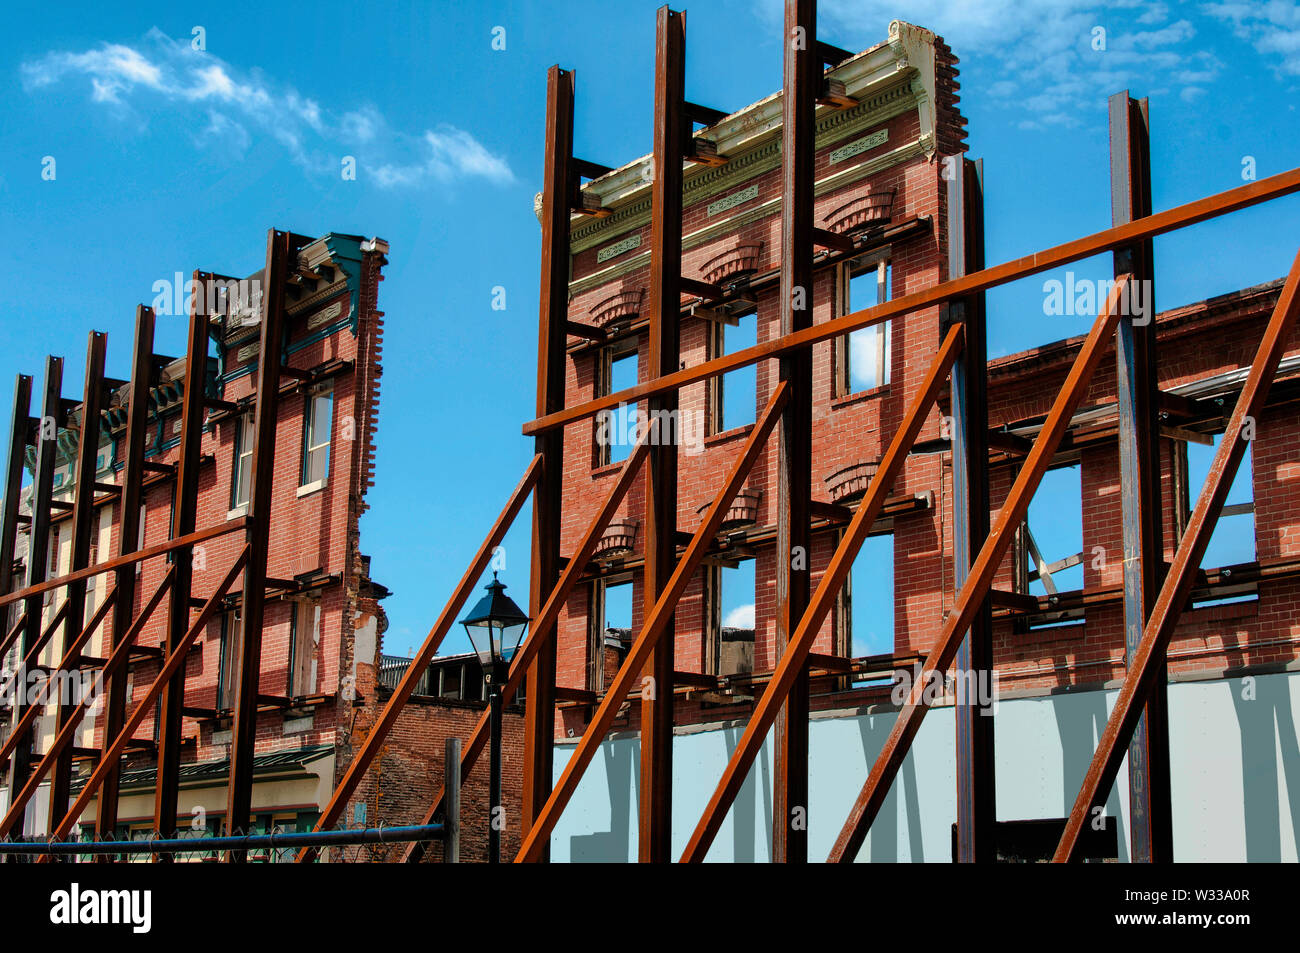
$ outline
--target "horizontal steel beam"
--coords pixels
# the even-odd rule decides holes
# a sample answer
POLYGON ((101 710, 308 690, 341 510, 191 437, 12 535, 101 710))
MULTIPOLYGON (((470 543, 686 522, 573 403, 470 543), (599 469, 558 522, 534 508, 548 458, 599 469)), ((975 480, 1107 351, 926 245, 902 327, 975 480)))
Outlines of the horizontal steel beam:
MULTIPOLYGON (((542 455, 535 455, 467 569, 424 642, 382 710, 321 814, 314 829, 319 832, 333 826, 338 820, 348 800, 367 772, 371 763, 452 625, 458 612, 488 566, 494 550, 500 543, 536 484, 542 465, 542 455)), ((316 851, 306 846, 296 859, 300 862, 314 860, 316 851)))
POLYGON ((853 331, 1058 267, 1300 191, 1300 167, 1127 223, 957 278, 867 309, 862 310, 657 378, 648 380, 622 390, 527 422, 521 430, 531 436, 590 417, 603 410, 702 381, 765 359, 776 358, 853 331))

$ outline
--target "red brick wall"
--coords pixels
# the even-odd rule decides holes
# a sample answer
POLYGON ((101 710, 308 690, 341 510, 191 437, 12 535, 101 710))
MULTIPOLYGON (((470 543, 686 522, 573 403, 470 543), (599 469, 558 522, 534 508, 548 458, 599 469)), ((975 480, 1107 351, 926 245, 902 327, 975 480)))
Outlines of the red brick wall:
MULTIPOLYGON (((358 519, 365 508, 364 495, 373 480, 373 449, 382 345, 382 313, 375 309, 384 256, 374 251, 363 255, 357 331, 345 327, 290 354, 288 364, 308 370, 336 360, 352 362, 333 377, 334 406, 328 479, 323 490, 298 498, 306 396, 300 389, 281 396, 277 418, 268 575, 280 579, 315 571, 341 579, 321 590, 322 622, 317 657, 316 693, 330 696, 314 710, 311 729, 286 735, 282 711, 261 712, 258 718, 256 753, 333 742, 351 715, 351 703, 339 696, 340 680, 351 671, 353 612, 357 609, 358 519)), ((196 525, 201 528, 222 525, 231 509, 236 417, 209 423, 202 438, 202 454, 214 458, 201 466, 196 525)), ((293 602, 276 600, 266 606, 259 692, 284 697, 289 691, 290 622, 293 602)), ((186 664, 186 705, 209 709, 216 704, 222 626, 218 617, 196 641, 186 664)), ((243 533, 236 532, 196 547, 193 593, 201 599, 211 594, 243 545, 243 533)), ((173 482, 148 475, 144 545, 154 545, 169 539, 173 482)), ((186 717, 183 761, 228 758, 229 743, 212 738, 227 723, 186 717)), ((318 332, 307 328, 308 315, 341 301, 341 317, 348 314, 352 302, 346 291, 288 318, 288 346, 318 332)), ((162 558, 147 559, 138 577, 137 613, 163 579, 167 566, 162 558)), ((140 646, 160 646, 165 638, 167 604, 165 599, 136 640, 140 646)), ((155 660, 132 665, 133 699, 141 699, 160 668, 155 660)), ((225 382, 223 399, 236 402, 254 393, 255 376, 247 374, 225 382)), ((111 546, 98 552, 101 561, 117 552, 120 515, 114 503, 111 546)), ((179 436, 179 412, 166 412, 162 423, 167 441, 179 436)), ((112 635, 108 622, 99 643, 92 641, 90 651, 103 657, 112 635)), ((154 718, 151 710, 135 735, 142 740, 153 738, 154 718)), ((175 464, 179 450, 173 446, 150 460, 175 464)), ((237 346, 228 351, 225 374, 238 372, 237 346)), ((156 444, 158 421, 153 420, 147 445, 156 444)), ((102 717, 96 721, 96 744, 102 735, 102 717)), ((151 764, 151 758, 137 755, 133 764, 151 764)), ((229 591, 240 594, 240 580, 229 591)))

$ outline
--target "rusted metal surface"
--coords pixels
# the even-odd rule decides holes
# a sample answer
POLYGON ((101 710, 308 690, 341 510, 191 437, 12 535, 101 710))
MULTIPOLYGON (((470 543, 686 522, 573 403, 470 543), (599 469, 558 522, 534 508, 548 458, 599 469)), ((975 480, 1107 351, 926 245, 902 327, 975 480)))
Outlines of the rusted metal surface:
MULTIPOLYGON (((10 811, 0 823, 0 838, 8 836, 16 825, 21 824, 25 804, 35 792, 46 770, 75 738, 75 734, 88 708, 88 698, 82 698, 60 729, 37 770, 33 772, 25 787, 17 793, 11 792, 10 811)), ((169 571, 151 599, 147 603, 120 646, 116 648, 104 665, 104 672, 117 673, 127 662, 131 645, 168 590, 172 577, 169 571)), ((74 643, 77 652, 81 647, 94 629, 88 626, 74 643)), ((57 833, 59 827, 52 823, 49 831, 52 838, 64 836, 57 833)), ((103 617, 96 612, 95 628, 103 617)), ((56 820, 57 810, 51 810, 52 821, 56 820)), ((106 615, 108 605, 100 607, 106 615)), ((106 763, 101 757, 100 767, 106 763)))
POLYGON ((1097 255, 1124 246, 1300 191, 1300 167, 1195 201, 994 266, 878 305, 789 334, 625 389, 528 422, 521 428, 526 436, 593 416, 599 411, 704 380, 766 359, 784 356, 815 343, 831 340, 851 331, 881 323, 917 311, 1097 255))
MULTIPOLYGON (((545 640, 555 640, 555 623, 570 594, 581 579, 606 529, 632 485, 647 455, 650 441, 657 438, 657 422, 652 421, 622 466, 619 475, 543 607, 530 622, 529 633, 511 662, 508 677, 502 688, 502 703, 508 703, 530 669, 532 661, 545 647, 545 640)), ((463 782, 481 754, 488 737, 489 713, 484 710, 461 756, 460 775, 463 782)), ((433 824, 448 793, 445 785, 435 796, 423 822, 433 824)), ((413 841, 403 854, 403 862, 418 862, 424 854, 424 846, 413 841)), ((548 783, 544 792, 548 797, 552 786, 548 783)), ((553 744, 553 734, 546 739, 553 744)))
MULTIPOLYGON (((101 623, 116 601, 116 591, 110 591, 109 595, 93 615, 88 624, 84 626, 79 634, 69 639, 64 655, 57 668, 64 670, 71 669, 71 659, 81 652, 85 642, 101 623)), ((0 762, 7 758, 23 734, 41 714, 42 706, 34 705, 27 708, 8 736, 0 747, 0 762)), ((25 666, 32 663, 28 660, 24 660, 25 666)), ((60 623, 63 617, 61 613, 58 617, 60 623)))
MULTIPOLYGON (((30 410, 32 379, 29 375, 16 375, 6 467, 4 473, 4 494, 3 509, 0 513, 0 594, 8 593, 14 584, 13 576, 25 453, 31 428, 30 410)), ((0 658, 9 649, 7 644, 0 651, 0 658)))
MULTIPOLYGON (((946 320, 963 324, 966 344, 953 368, 951 389, 952 425, 954 588, 959 589, 969 572, 974 554, 988 537, 990 505, 988 475, 989 434, 988 429, 986 316, 984 294, 980 291, 948 305, 946 320)), ((955 705, 955 721, 957 861, 962 862, 993 862, 996 858, 996 805, 993 713, 991 696, 976 690, 955 705)), ((954 159, 954 173, 947 182, 949 278, 976 272, 984 267, 983 164, 963 158, 954 159)), ((966 685, 993 685, 993 634, 990 595, 985 594, 956 656, 957 677, 966 685)))
POLYGON ((802 618, 753 712, 717 786, 681 857, 682 862, 703 862, 781 706, 797 679, 804 673, 816 635, 828 615, 860 549, 881 510, 963 344, 963 328, 959 325, 950 328, 923 382, 894 435, 802 618))
MULTIPOLYGON (((1136 651, 1163 575, 1163 546, 1161 488, 1160 390, 1157 373, 1153 243, 1149 239, 1114 251, 1114 274, 1130 274, 1146 290, 1141 297, 1146 315, 1123 315, 1117 331, 1117 404, 1123 550, 1125 644, 1128 658, 1136 651)), ((1166 674, 1162 665, 1129 747, 1130 857, 1133 862, 1171 862, 1173 846, 1166 674)), ((1147 100, 1132 100, 1126 90, 1109 98, 1112 219, 1117 226, 1151 214, 1152 209, 1147 100)))
MULTIPOLYGON (((118 518, 118 556, 128 556, 138 548, 143 490, 145 446, 154 363, 153 348, 156 319, 152 308, 137 307, 125 436, 123 440, 123 468, 120 476, 121 494, 118 518)), ((131 625, 135 599, 137 574, 133 566, 116 569, 114 591, 117 597, 112 618, 112 647, 116 648, 131 625)), ((103 688, 105 699, 101 754, 120 731, 125 718, 127 680, 124 673, 106 674, 103 688)), ((117 825, 120 773, 118 764, 112 763, 105 775, 97 802, 96 835, 101 838, 113 837, 117 825)))
MULTIPOLYGON (((570 197, 577 185, 573 162, 574 73, 553 66, 548 73, 544 184, 542 196, 542 244, 536 409, 541 415, 564 407, 568 305, 570 197)), ((523 785, 521 826, 528 826, 547 796, 552 780, 555 712, 556 651, 553 619, 546 631, 534 628, 530 636, 540 644, 527 671, 529 703, 525 712, 523 785)), ((533 495, 531 565, 529 599, 530 615, 537 617, 559 575, 563 498, 563 430, 554 430, 536 436, 533 449, 543 462, 533 495)))
MULTIPOLYGON (((53 479, 57 453, 57 432, 63 418, 61 407, 62 358, 49 356, 46 363, 41 415, 36 425, 36 457, 31 496, 31 516, 25 586, 21 592, 7 597, 5 601, 12 601, 26 594, 24 607, 25 625, 20 642, 23 657, 27 657, 41 636, 43 601, 32 589, 45 581, 47 573, 53 479)), ((31 734, 29 729, 22 732, 13 731, 17 737, 10 758, 8 785, 11 799, 26 784, 31 768, 31 734)), ((19 724, 28 705, 25 692, 18 692, 15 697, 10 718, 19 724)))
POLYGON ((723 485, 689 543, 664 591, 646 620, 609 689, 534 825, 526 834, 516 861, 533 862, 540 860, 554 827, 634 684, 643 689, 658 690, 652 682, 647 685, 641 681, 645 666, 677 603, 721 526, 729 506, 757 460, 788 399, 788 384, 779 382, 731 468, 723 485))
MULTIPOLYGON (((542 464, 541 456, 534 456, 503 509, 478 550, 442 612, 376 720, 320 816, 313 831, 331 830, 363 778, 449 630, 455 624, 457 615, 489 564, 494 550, 500 543, 532 491, 542 464)), ((317 851, 306 847, 298 856, 299 861, 315 860, 317 851)))
POLYGON ((0 606, 22 599, 37 597, 48 591, 62 587, 73 581, 117 570, 157 556, 165 554, 184 545, 193 545, 244 530, 247 519, 240 517, 224 523, 198 530, 188 536, 153 545, 124 556, 120 556, 84 569, 46 580, 0 598, 0 606))
POLYGON ((969 629, 1032 498, 1107 347, 1119 319, 1118 306, 1128 284, 1127 276, 1117 281, 1083 345, 1000 511, 990 534, 980 551, 946 618, 921 677, 916 680, 833 847, 829 860, 836 862, 853 861, 909 749, 928 708, 926 688, 932 678, 940 678, 949 667, 965 632, 969 629))
MULTIPOLYGON (((785 0, 783 58, 780 332, 784 335, 811 327, 813 311, 815 124, 816 98, 821 89, 822 65, 816 46, 816 0, 785 0)), ((808 605, 810 592, 813 363, 811 348, 781 358, 778 376, 789 385, 790 396, 778 430, 776 522, 776 652, 783 654, 808 605)), ((777 718, 773 768, 773 861, 781 863, 806 863, 807 855, 809 679, 805 666, 796 675, 777 718)))
MULTIPOLYGON (((268 233, 261 304, 259 359, 256 374, 254 432, 246 541, 247 563, 244 570, 241 608, 240 647, 232 732, 226 826, 228 834, 247 833, 250 826, 257 716, 269 550, 271 507, 284 330, 286 281, 297 251, 291 234, 272 229, 268 233)), ((242 862, 245 858, 239 851, 227 854, 229 861, 242 862)))
POLYGON ((1141 642, 1128 659, 1128 671, 1084 779, 1054 858, 1058 862, 1074 859, 1082 829, 1093 809, 1101 806, 1114 783, 1143 708, 1158 678, 1171 636, 1196 581, 1196 574, 1247 446, 1246 422, 1257 422, 1300 311, 1300 255, 1296 256, 1270 319, 1195 506, 1144 629, 1141 642))
MULTIPOLYGON (((663 6, 657 12, 653 157, 654 179, 651 188, 650 262, 648 296, 647 365, 650 376, 659 377, 679 368, 683 198, 683 153, 689 120, 684 113, 685 55, 685 15, 663 6)), ((643 862, 669 862, 671 833, 675 633, 674 616, 669 612, 645 668, 657 690, 643 693, 640 700, 641 734, 638 858, 643 862)), ((647 463, 644 538, 645 561, 641 590, 644 616, 648 618, 667 587, 676 564, 677 503, 678 499, 676 434, 663 433, 650 449, 647 463)), ((677 414, 677 391, 665 391, 646 401, 650 417, 677 414)))
MULTIPOLYGON (((51 839, 65 839, 95 795, 110 765, 120 759, 138 727, 151 712, 164 687, 185 664, 189 649, 219 608, 224 597, 244 568, 250 551, 246 544, 194 619, 184 637, 166 657, 158 674, 134 708, 111 745, 106 748, 99 762, 66 815, 51 833, 51 839)), ((134 632, 116 648, 105 667, 123 664, 128 656, 130 643, 134 638, 134 632)), ((169 585, 172 576, 170 569, 163 583, 169 585)))
MULTIPOLYGON (((70 565, 72 569, 84 569, 89 562, 92 529, 97 529, 97 514, 94 508, 95 484, 101 427, 101 412, 104 402, 104 376, 106 341, 104 333, 91 331, 88 340, 76 459, 74 465, 74 502, 70 565)), ((64 640, 66 654, 61 670, 77 670, 80 666, 80 648, 66 651, 83 627, 87 595, 87 581, 79 580, 68 585, 64 606, 64 640)), ((51 773, 50 804, 57 805, 68 803, 72 774, 72 752, 66 749, 58 758, 51 773)), ((57 706, 56 726, 61 729, 72 712, 73 703, 66 698, 57 706)))
MULTIPOLYGON (((205 288, 212 277, 195 270, 192 280, 195 291, 191 297, 184 383, 181 412, 181 432, 172 518, 172 538, 183 538, 196 529, 201 441, 204 417, 208 338, 205 288)), ((185 688, 185 672, 183 666, 164 689, 159 713, 158 752, 154 804, 154 830, 165 836, 175 832, 178 807, 180 756, 185 688)), ((189 629, 193 576, 193 545, 176 548, 172 555, 174 574, 169 603, 164 651, 170 654, 189 629)), ((264 343, 261 353, 267 354, 264 343)))

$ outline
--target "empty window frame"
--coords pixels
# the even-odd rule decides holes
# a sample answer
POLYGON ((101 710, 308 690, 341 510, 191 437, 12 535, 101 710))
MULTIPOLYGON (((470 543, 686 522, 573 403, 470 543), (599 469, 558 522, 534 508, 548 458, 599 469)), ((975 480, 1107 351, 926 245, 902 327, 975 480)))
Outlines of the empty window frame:
POLYGON ((588 621, 587 686, 590 691, 600 692, 606 689, 610 671, 620 665, 632 636, 633 604, 633 586, 630 577, 615 580, 596 579, 591 582, 588 621))
POLYGON ((835 631, 836 653, 853 658, 891 654, 895 652, 894 612, 894 538, 892 533, 879 533, 867 537, 855 558, 838 598, 835 631))
POLYGON ((316 488, 324 485, 329 471, 331 438, 333 421, 333 383, 326 383, 309 391, 304 412, 303 443, 300 486, 316 488))
POLYGON ((321 606, 319 600, 305 600, 293 604, 289 662, 289 696, 293 698, 315 694, 317 682, 317 666, 318 650, 321 632, 321 606))
MULTIPOLYGON (((852 331, 835 340, 834 367, 835 396, 843 396, 887 385, 890 381, 891 321, 852 331)), ((837 270, 836 304, 835 313, 838 317, 889 301, 892 272, 888 259, 881 259, 843 263, 837 270)))
POLYGON ((705 675, 728 675, 752 672, 754 667, 756 596, 755 560, 750 558, 731 563, 715 562, 705 565, 703 573, 704 587, 702 663, 705 675))
MULTIPOLYGON (((625 460, 636 441, 638 417, 636 404, 624 404, 596 415, 595 424, 595 456, 594 465, 598 467, 625 460)), ((634 337, 608 345, 597 353, 595 397, 605 396, 635 385, 638 381, 638 339, 634 337)))
MULTIPOLYGON (((1199 568, 1208 571, 1257 561, 1253 484, 1253 456, 1251 443, 1247 441, 1244 455, 1229 489, 1220 517, 1215 525, 1199 568)), ((1186 528, 1187 521, 1208 476, 1210 467, 1225 434, 1215 434, 1208 445, 1192 442, 1180 442, 1175 447, 1175 454, 1183 454, 1186 478, 1181 484, 1180 491, 1182 495, 1175 508, 1178 518, 1177 532, 1180 540, 1186 528)), ((1197 599, 1194 604, 1198 606, 1256 599, 1257 592, 1234 592, 1216 599, 1197 599)))
POLYGON ((220 711, 228 710, 234 707, 239 676, 239 659, 242 643, 242 622, 238 611, 228 611, 222 616, 216 708, 220 711))
MULTIPOLYGON (((708 379, 708 433, 715 434, 752 424, 756 421, 757 397, 756 383, 757 365, 751 365, 708 379)), ((706 353, 708 361, 757 345, 758 318, 755 311, 747 315, 709 322, 706 353)))
POLYGON ((251 481, 251 473, 254 438, 254 413, 250 411, 241 416, 236 424, 234 450, 234 463, 232 477, 231 508, 236 509, 248 506, 251 481))
MULTIPOLYGON (((1084 583, 1084 551, 1081 468, 1079 464, 1055 467, 1045 472, 1029 505, 1026 519, 1020 528, 1019 552, 1025 560, 1023 571, 1018 573, 1017 584, 1031 595, 1054 595, 1061 592, 1082 591, 1084 583)), ((1072 612, 1050 613, 1031 618, 1029 628, 1043 628, 1059 625, 1082 624, 1082 612, 1076 609, 1072 612)))

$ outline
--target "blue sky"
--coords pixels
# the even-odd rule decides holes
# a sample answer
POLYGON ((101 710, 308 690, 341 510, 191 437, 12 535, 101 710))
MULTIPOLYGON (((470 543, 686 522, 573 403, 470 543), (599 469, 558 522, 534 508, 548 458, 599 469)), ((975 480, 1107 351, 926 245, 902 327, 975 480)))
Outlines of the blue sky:
MULTIPOLYGON (((198 267, 242 275, 260 268, 266 227, 379 235, 392 244, 380 307, 388 314, 376 484, 362 535, 376 578, 392 588, 388 652, 417 647, 532 452, 519 424, 533 415, 539 230, 531 204, 540 179, 546 67, 556 62, 577 70, 576 152, 613 166, 649 151, 655 2, 314 4, 310 11, 269 4, 134 4, 128 13, 103 4, 25 4, 10 10, 0 44, 0 92, 7 106, 0 134, 0 227, 6 250, 0 269, 8 300, 0 314, 0 380, 38 371, 47 352, 66 356, 65 380, 79 383, 87 330, 109 331, 109 374, 126 378, 133 306, 151 300, 153 282, 198 267), (355 182, 339 175, 344 155, 358 160, 355 182), (491 309, 495 287, 505 288, 506 310, 491 309), (46 156, 55 157, 56 178, 41 178, 46 156)), ((971 155, 985 158, 989 260, 999 262, 1109 225, 1105 96, 1124 87, 1151 98, 1157 210, 1241 184, 1245 162, 1261 177, 1300 165, 1300 16, 1294 3, 1166 3, 984 0, 962 3, 823 0, 820 38, 856 51, 885 39, 890 18, 901 16, 943 34, 962 60, 963 109, 970 121, 971 155)), ((1163 308, 1279 277, 1291 262, 1299 201, 1292 198, 1158 241, 1158 307, 1163 308)), ((751 103, 780 86, 779 2, 719 2, 688 5, 688 97, 728 111, 751 103)), ((993 356, 1080 332, 1083 320, 1042 315, 1042 277, 990 295, 990 349, 993 356)), ((527 600, 527 514, 507 541, 505 580, 521 604, 527 600)), ((181 353, 184 328, 176 318, 159 320, 159 351, 181 353)), ((1038 535, 1049 560, 1068 548, 1070 532, 1038 535)), ((1102 276, 1108 260, 1074 270, 1102 276)))

